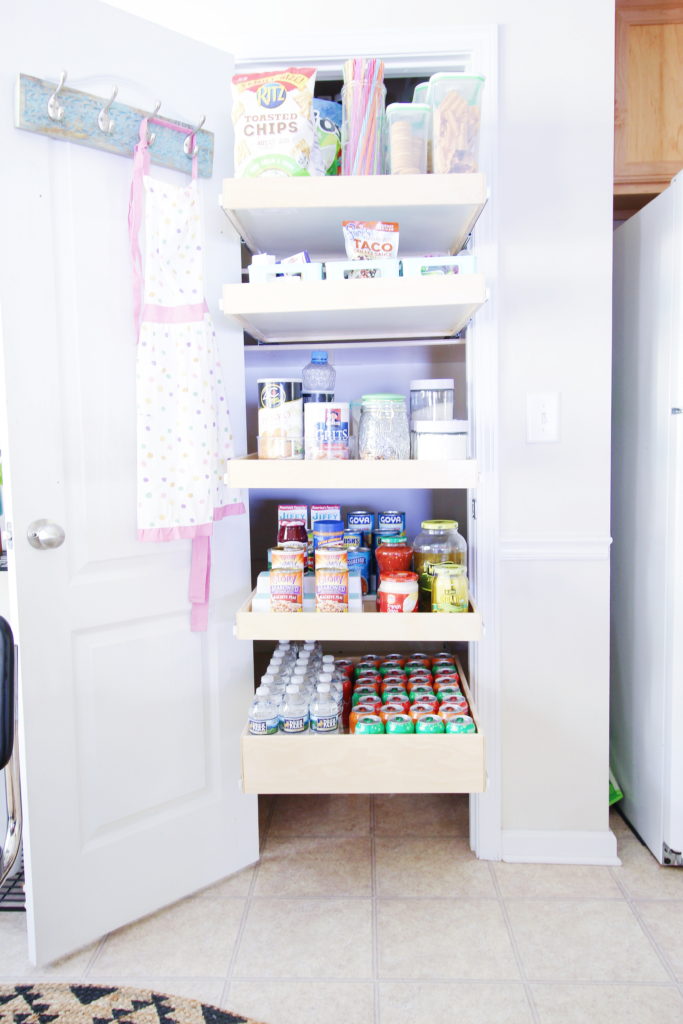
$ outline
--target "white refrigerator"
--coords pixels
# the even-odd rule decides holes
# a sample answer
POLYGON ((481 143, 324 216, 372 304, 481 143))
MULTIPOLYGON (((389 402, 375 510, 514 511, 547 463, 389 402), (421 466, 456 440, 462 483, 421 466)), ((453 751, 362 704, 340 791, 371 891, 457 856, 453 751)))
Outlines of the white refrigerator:
POLYGON ((663 192, 614 232, 614 253, 612 537, 611 761, 624 796, 621 806, 624 815, 661 864, 683 866, 683 292, 683 172, 663 192))

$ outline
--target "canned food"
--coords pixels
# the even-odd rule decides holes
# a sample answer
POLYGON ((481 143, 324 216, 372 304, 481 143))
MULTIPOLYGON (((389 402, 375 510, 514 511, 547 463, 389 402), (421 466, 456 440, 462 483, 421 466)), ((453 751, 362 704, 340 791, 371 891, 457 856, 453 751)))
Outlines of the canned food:
POLYGON ((428 734, 441 733, 445 732, 445 725, 442 719, 436 715, 428 714, 423 716, 416 722, 415 727, 416 733, 424 733, 428 734))
POLYGON ((363 716, 357 721, 354 733, 356 735, 372 735, 384 733, 384 724, 378 715, 371 714, 363 716))
POLYGON ((368 594, 370 591, 370 578, 371 552, 369 547, 365 546, 348 548, 348 561, 349 571, 359 573, 361 580, 361 589, 363 594, 368 594))
POLYGON ((471 717, 466 715, 452 717, 446 724, 446 732, 451 733, 476 733, 476 727, 471 717))
POLYGON ((348 549, 357 549, 362 547, 362 534, 360 531, 345 529, 343 535, 343 544, 348 549))
POLYGON ((405 532, 406 526, 406 516, 405 512, 391 510, 377 513, 377 526, 378 530, 382 529, 393 528, 398 532, 405 532))
POLYGON ((385 730, 387 734, 406 734, 413 733, 415 729, 415 725, 409 716, 405 714, 395 714, 386 719, 385 730))
POLYGON ((375 518, 374 513, 364 510, 358 510, 347 513, 347 527, 350 529, 359 530, 364 533, 371 533, 375 527, 375 518))

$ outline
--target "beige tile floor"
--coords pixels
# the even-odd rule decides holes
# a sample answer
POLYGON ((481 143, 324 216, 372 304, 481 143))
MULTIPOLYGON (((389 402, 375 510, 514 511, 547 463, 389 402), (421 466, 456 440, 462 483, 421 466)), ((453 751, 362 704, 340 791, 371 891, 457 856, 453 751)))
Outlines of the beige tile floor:
POLYGON ((612 820, 623 865, 617 868, 489 863, 477 861, 469 850, 467 797, 313 796, 262 799, 262 857, 258 865, 135 924, 111 934, 88 949, 38 972, 27 961, 24 915, 0 912, 0 982, 45 978, 129 984, 187 996, 243 1012, 266 1024, 577 1024, 683 1024, 683 870, 661 868, 613 811, 612 820))

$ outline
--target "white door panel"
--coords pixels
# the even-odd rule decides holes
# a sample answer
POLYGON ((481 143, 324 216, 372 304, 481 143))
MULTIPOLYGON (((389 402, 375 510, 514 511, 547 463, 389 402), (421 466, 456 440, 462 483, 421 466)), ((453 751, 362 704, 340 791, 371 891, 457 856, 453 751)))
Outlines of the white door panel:
MULTIPOLYGON (((92 0, 17 0, 3 16, 0 138, 6 159, 1 204, 0 278, 6 423, 2 431, 3 466, 7 469, 7 516, 15 526, 10 571, 20 649, 26 855, 31 956, 46 963, 112 929, 242 868, 259 856, 255 800, 239 793, 239 735, 252 684, 251 651, 232 637, 232 615, 249 588, 249 545, 247 516, 230 517, 214 527, 211 622, 206 634, 191 633, 188 598, 190 541, 144 545, 135 539, 135 351, 127 222, 131 160, 13 129, 12 91, 18 72, 58 81, 60 68, 68 68, 70 85, 106 97, 118 83, 119 101, 150 110, 159 97, 166 116, 192 121, 207 113, 207 128, 217 133, 213 179, 200 181, 206 236, 207 301, 214 315, 238 452, 244 451, 242 334, 226 327, 216 309, 220 285, 238 275, 239 245, 217 206, 221 178, 230 172, 230 57, 92 0), (62 524, 67 540, 58 550, 38 551, 26 542, 27 525, 39 517, 62 524)), ((153 174, 179 181, 181 176, 152 167, 153 174)))

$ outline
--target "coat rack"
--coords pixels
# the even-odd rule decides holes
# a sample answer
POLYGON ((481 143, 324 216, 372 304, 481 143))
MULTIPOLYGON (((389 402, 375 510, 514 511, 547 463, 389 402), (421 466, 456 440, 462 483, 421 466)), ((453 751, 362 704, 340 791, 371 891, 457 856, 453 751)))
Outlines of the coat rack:
MULTIPOLYGON (((117 102, 118 87, 114 87, 109 98, 103 98, 64 86, 67 73, 63 71, 58 85, 21 73, 17 82, 15 127, 124 156, 131 157, 138 140, 141 119, 156 116, 162 104, 158 102, 154 111, 146 111, 117 102)), ((149 152, 152 163, 184 172, 191 171, 193 154, 196 150, 199 177, 212 176, 214 141, 213 133, 201 129, 206 117, 202 117, 197 126, 165 118, 174 128, 155 122, 149 133, 149 152)))

